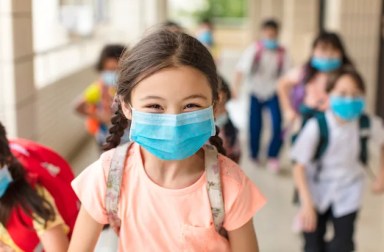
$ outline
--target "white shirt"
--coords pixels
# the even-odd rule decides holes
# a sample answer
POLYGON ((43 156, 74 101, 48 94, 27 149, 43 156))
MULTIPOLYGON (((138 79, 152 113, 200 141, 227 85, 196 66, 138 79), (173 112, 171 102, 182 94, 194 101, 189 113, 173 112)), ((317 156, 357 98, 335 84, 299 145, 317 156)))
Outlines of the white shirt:
MULTIPOLYGON (((256 54, 260 49, 256 42, 255 42, 247 48, 242 54, 240 58, 236 67, 236 71, 243 73, 245 78, 244 81, 245 85, 250 89, 251 93, 261 99, 268 99, 272 97, 276 92, 277 87, 277 83, 279 76, 277 76, 278 66, 279 65, 278 52, 277 50, 271 50, 265 49, 262 53, 258 68, 256 73, 252 74, 251 70, 256 54)), ((282 70, 281 74, 285 74, 283 73, 290 68, 289 58, 286 51, 284 53, 282 70)))
MULTIPOLYGON (((332 210, 335 217, 341 217, 356 211, 360 208, 362 200, 363 189, 365 170, 359 159, 360 151, 360 129, 358 124, 358 120, 342 125, 337 122, 332 112, 329 111, 325 113, 329 131, 328 145, 320 160, 322 168, 319 174, 319 179, 316 183, 314 179, 318 163, 313 163, 313 158, 318 145, 320 131, 316 119, 311 119, 307 123, 294 144, 291 154, 293 160, 305 166, 308 183, 312 198, 316 208, 322 214, 332 206, 332 210)), ((384 131, 381 119, 370 117, 371 124, 369 135, 369 145, 374 145, 375 148, 383 146, 384 142, 384 131)))

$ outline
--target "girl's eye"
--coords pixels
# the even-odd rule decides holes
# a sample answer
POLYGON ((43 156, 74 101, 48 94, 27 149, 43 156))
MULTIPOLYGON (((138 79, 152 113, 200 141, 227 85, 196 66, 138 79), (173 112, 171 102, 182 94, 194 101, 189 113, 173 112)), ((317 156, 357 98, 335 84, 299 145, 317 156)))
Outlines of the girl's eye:
POLYGON ((161 112, 163 109, 161 105, 157 104, 151 104, 144 107, 148 109, 149 109, 149 110, 157 112, 161 112))
POLYGON ((201 108, 201 106, 197 104, 187 104, 184 108, 184 110, 191 110, 201 108))

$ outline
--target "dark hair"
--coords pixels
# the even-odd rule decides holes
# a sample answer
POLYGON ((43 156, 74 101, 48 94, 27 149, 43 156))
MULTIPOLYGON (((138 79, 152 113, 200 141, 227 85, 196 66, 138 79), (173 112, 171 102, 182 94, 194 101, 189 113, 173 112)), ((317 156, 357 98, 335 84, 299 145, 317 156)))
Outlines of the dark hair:
POLYGON ((366 93, 366 89, 364 81, 362 77, 355 69, 348 67, 344 67, 339 70, 330 76, 327 86, 326 90, 328 93, 332 91, 336 86, 340 78, 346 75, 352 78, 353 79, 356 86, 361 92, 365 94, 366 93))
POLYGON ((55 220, 55 212, 53 207, 50 202, 40 195, 38 193, 28 182, 26 172, 24 168, 13 155, 10 149, 8 141, 6 137, 6 131, 3 125, 0 122, 0 165, 7 165, 13 180, 7 189, 5 193, 0 199, 0 222, 5 228, 8 221, 12 210, 19 207, 31 218, 40 223, 42 221, 45 226, 48 221, 52 221, 55 220))
MULTIPOLYGON (((120 61, 120 67, 119 77, 117 83, 117 93, 118 97, 128 104, 130 103, 131 93, 135 86, 139 84, 142 80, 163 69, 181 66, 190 66, 200 71, 207 79, 211 87, 213 104, 218 100, 218 87, 219 83, 214 60, 205 46, 196 39, 184 33, 176 33, 163 29, 146 36, 131 50, 129 54, 124 53, 120 61)), ((120 103, 112 119, 113 126, 110 129, 110 134, 104 147, 105 151, 118 146, 125 129, 129 124, 122 111, 120 103)), ((216 135, 210 138, 211 144, 215 145, 220 153, 225 153, 222 143, 217 130, 216 135)))
POLYGON ((261 28, 264 29, 273 29, 277 31, 279 31, 279 25, 277 21, 273 19, 267 19, 262 22, 261 28))
MULTIPOLYGON (((342 66, 346 66, 353 67, 353 63, 350 59, 347 54, 343 43, 339 35, 336 33, 331 32, 323 31, 316 37, 312 45, 312 50, 313 50, 321 43, 329 45, 337 50, 339 50, 342 56, 342 66)), ((312 54, 304 66, 304 72, 303 83, 306 84, 312 80, 312 79, 319 71, 313 67, 312 68, 311 62, 312 54)))
POLYGON ((166 29, 173 32, 182 32, 183 28, 177 23, 173 21, 172 21, 169 20, 164 23, 163 24, 163 29, 166 29))
POLYGON ((104 47, 101 52, 97 63, 96 66, 96 70, 100 72, 101 71, 103 70, 104 64, 107 59, 116 59, 116 61, 118 61, 121 55, 122 55, 126 48, 125 46, 118 44, 109 44, 104 47))
POLYGON ((220 75, 219 76, 219 92, 223 92, 225 94, 227 101, 231 99, 231 92, 229 86, 229 85, 225 79, 220 75))

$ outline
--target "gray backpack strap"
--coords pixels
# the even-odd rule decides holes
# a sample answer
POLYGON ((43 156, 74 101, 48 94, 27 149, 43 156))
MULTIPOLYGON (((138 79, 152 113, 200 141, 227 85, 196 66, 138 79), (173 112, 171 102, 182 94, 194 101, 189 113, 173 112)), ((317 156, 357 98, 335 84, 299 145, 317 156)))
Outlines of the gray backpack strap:
POLYGON ((207 190, 211 207, 212 215, 215 228, 221 235, 225 236, 225 230, 223 229, 223 225, 225 213, 224 204, 221 181, 220 169, 218 161, 218 151, 214 146, 210 145, 204 145, 205 157, 205 166, 207 182, 207 190))
POLYGON ((127 152, 132 142, 129 142, 124 144, 117 147, 116 148, 112 158, 108 174, 106 194, 105 201, 105 205, 109 223, 113 230, 118 234, 120 230, 121 222, 120 218, 118 216, 118 207, 120 195, 120 191, 124 169, 127 152))

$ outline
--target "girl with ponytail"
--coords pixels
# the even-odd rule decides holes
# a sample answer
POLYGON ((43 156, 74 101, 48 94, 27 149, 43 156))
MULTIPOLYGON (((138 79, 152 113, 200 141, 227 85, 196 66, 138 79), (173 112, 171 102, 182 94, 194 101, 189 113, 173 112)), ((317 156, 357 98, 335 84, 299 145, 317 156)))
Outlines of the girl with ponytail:
POLYGON ((127 54, 121 57, 116 99, 113 106, 115 112, 105 148, 106 152, 94 163, 80 174, 72 184, 82 204, 69 251, 93 251, 94 247, 103 225, 111 223, 108 198, 118 198, 118 209, 115 213, 119 222, 119 251, 218 251, 249 252, 259 251, 252 221, 253 215, 261 208, 265 201, 256 187, 246 176, 236 164, 224 156, 224 150, 214 122, 214 112, 218 97, 218 78, 213 58, 204 45, 189 35, 161 30, 146 36, 127 54), (121 177, 114 177, 115 180, 121 180, 120 197, 108 194, 116 181, 110 179, 114 160, 114 155, 118 156, 121 137, 126 127, 130 127, 130 138, 133 143, 129 145, 124 163, 124 170, 121 177), (218 209, 211 207, 215 202, 211 202, 208 188, 217 185, 209 183, 211 174, 205 166, 212 166, 220 181, 225 215, 220 232, 217 232, 215 215, 219 215, 218 209), (207 157, 217 150, 220 154, 215 156, 217 163, 207 164, 207 157))

